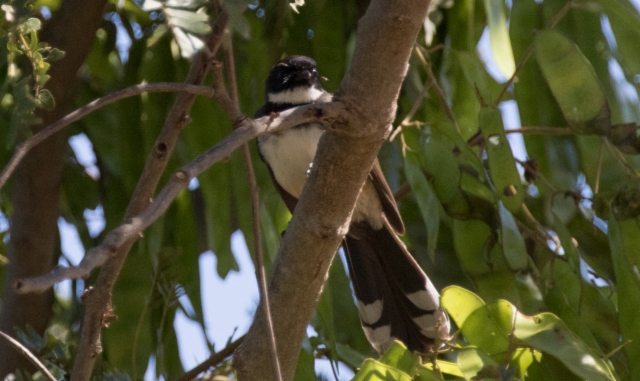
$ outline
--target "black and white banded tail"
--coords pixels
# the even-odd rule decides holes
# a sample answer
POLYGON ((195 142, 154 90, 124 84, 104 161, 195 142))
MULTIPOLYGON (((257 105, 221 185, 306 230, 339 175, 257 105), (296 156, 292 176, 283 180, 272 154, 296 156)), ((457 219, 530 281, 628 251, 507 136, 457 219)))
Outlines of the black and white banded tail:
POLYGON ((444 340, 449 337, 450 324, 448 316, 440 306, 439 293, 400 240, 387 222, 382 229, 375 230, 366 222, 351 224, 349 233, 345 238, 344 244, 350 274, 358 304, 358 308, 363 329, 368 339, 379 353, 384 352, 396 339, 401 341, 412 351, 427 353, 438 349, 433 347, 437 336, 444 340))

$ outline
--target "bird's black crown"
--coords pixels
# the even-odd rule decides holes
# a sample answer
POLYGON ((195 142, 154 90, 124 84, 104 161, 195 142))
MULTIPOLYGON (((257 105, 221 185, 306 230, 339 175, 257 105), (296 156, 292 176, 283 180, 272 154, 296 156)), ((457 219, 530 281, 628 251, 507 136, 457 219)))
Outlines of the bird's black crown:
POLYGON ((278 93, 300 87, 314 87, 322 91, 316 66, 316 62, 311 58, 304 56, 295 55, 288 57, 277 63, 271 71, 266 82, 266 95, 278 93))

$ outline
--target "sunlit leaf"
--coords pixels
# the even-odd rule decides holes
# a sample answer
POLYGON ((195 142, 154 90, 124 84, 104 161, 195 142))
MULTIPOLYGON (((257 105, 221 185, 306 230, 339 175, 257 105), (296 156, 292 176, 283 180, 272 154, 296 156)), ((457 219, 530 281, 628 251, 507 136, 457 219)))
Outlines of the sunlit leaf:
POLYGON ((411 381, 412 377, 401 371, 371 359, 367 359, 362 365, 360 369, 352 380, 353 381, 411 381))
POLYGON ((382 363, 390 366, 411 375, 420 363, 420 356, 412 353, 407 349, 405 345, 398 341, 395 341, 384 353, 379 360, 382 363))
POLYGON ((504 76, 508 78, 514 74, 515 70, 515 65, 505 13, 505 4, 500 0, 484 0, 485 10, 487 17, 487 22, 489 29, 490 39, 493 55, 499 68, 504 76))

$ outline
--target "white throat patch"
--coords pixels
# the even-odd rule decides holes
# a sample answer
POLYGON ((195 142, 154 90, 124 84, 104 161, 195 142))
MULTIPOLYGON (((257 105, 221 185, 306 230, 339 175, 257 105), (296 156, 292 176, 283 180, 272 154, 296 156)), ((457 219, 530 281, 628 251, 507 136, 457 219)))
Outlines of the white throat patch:
POLYGON ((324 92, 314 87, 297 87, 292 89, 276 93, 272 93, 268 94, 268 98, 269 102, 279 104, 300 104, 309 103, 314 101, 318 99, 324 92))

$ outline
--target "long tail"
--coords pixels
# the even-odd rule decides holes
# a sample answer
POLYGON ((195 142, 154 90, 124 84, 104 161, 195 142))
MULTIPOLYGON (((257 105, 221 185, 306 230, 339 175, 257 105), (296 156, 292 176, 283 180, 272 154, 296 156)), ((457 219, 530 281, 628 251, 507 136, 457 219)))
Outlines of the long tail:
POLYGON ((397 236, 386 226, 379 230, 375 230, 365 222, 352 225, 344 243, 350 273, 357 300, 361 322, 366 336, 377 351, 382 353, 397 339, 403 342, 410 350, 425 353, 432 351, 436 336, 445 339, 449 337, 450 324, 448 316, 440 306, 439 293, 397 236))

